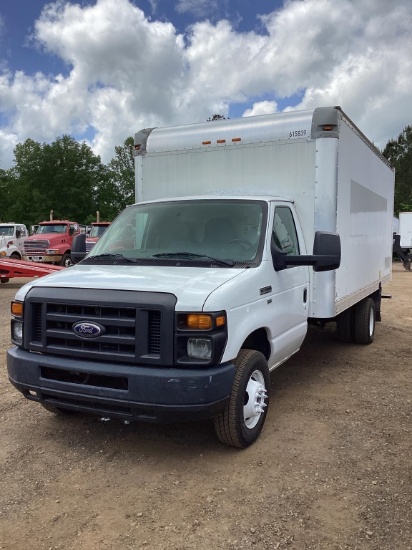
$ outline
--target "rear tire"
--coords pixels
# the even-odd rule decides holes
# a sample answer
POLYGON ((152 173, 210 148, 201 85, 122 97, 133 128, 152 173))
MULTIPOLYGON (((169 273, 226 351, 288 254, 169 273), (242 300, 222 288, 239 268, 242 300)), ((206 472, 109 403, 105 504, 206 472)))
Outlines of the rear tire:
POLYGON ((364 299, 356 305, 354 313, 354 341, 359 344, 366 345, 371 344, 374 338, 376 314, 375 308, 375 304, 372 298, 369 297, 364 299))
POLYGON ((266 360, 262 353, 254 350, 242 349, 235 361, 236 370, 229 401, 224 412, 217 416, 214 420, 214 424, 217 437, 225 444, 240 448, 246 448, 257 440, 262 430, 267 415, 269 399, 268 391, 270 382, 269 372, 266 360))

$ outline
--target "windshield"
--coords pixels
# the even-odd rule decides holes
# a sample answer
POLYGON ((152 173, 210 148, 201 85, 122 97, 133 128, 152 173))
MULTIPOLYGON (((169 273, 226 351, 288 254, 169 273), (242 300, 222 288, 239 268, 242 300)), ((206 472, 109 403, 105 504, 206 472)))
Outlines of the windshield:
POLYGON ((95 257, 107 254, 114 255, 121 255, 130 260, 170 261, 175 263, 179 260, 179 265, 187 265, 196 262, 215 260, 217 265, 258 265, 263 247, 263 228, 266 224, 267 208, 265 201, 240 199, 230 199, 210 200, 193 200, 135 205, 128 208, 120 214, 107 230, 85 260, 91 262, 95 257))
POLYGON ((37 234, 58 233, 62 233, 62 234, 66 233, 66 229, 67 225, 65 224, 48 224, 46 225, 40 225, 36 233, 37 234))
POLYGON ((107 228, 109 226, 92 226, 89 236, 90 237, 101 237, 107 228))

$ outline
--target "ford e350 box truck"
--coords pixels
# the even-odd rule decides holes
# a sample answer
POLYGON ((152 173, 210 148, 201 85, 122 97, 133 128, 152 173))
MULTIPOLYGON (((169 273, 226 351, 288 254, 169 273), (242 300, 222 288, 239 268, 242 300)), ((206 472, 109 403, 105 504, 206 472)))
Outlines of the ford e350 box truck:
POLYGON ((8 352, 8 372, 11 383, 30 400, 37 401, 53 413, 86 412, 132 420, 169 421, 213 418, 217 435, 226 444, 243 448, 257 440, 269 409, 269 373, 301 348, 309 323, 320 325, 336 321, 338 339, 367 345, 374 339, 375 321, 380 321, 381 287, 391 276, 394 173, 384 158, 338 107, 333 107, 174 127, 143 130, 135 134, 136 204, 124 209, 86 257, 84 236, 77 237, 72 257, 79 262, 68 269, 27 284, 18 291, 12 304, 12 338, 14 345, 8 352))

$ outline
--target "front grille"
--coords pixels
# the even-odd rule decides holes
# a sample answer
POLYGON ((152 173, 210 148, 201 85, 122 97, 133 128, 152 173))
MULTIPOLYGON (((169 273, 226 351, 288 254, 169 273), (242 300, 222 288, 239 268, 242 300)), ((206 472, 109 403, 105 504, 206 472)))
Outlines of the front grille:
POLYGON ((34 241, 25 241, 24 246, 24 255, 40 254, 44 254, 47 248, 48 250, 49 246, 49 241, 47 240, 38 240, 34 241))
POLYGON ((161 319, 160 315, 158 311, 150 311, 149 314, 149 353, 160 354, 160 327, 161 319))
POLYGON ((173 364, 174 309, 176 298, 169 294, 120 291, 73 289, 43 289, 34 287, 31 291, 25 306, 25 319, 29 320, 25 325, 24 340, 30 350, 55 355, 101 361, 139 364, 154 363, 165 365, 173 364), (73 326, 78 322, 96 323, 103 328, 102 334, 93 338, 80 337, 73 331, 73 326), (70 299, 65 297, 70 293, 70 299))
POLYGON ((95 246, 96 242, 92 241, 87 241, 86 239, 86 245, 85 243, 86 249, 87 254, 89 252, 90 252, 91 249, 95 246))

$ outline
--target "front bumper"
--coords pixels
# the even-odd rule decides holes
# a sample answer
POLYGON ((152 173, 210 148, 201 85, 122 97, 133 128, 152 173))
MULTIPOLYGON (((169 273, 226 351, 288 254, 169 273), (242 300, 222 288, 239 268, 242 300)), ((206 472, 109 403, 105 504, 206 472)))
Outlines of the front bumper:
POLYGON ((28 399, 81 412, 103 415, 131 420, 142 420, 156 422, 166 422, 196 420, 212 417, 223 411, 228 401, 233 382, 235 367, 232 363, 205 368, 192 368, 145 366, 133 366, 111 363, 102 363, 50 356, 29 352, 14 346, 7 353, 7 368, 10 382, 28 399))
POLYGON ((48 255, 39 253, 40 254, 35 254, 25 255, 24 254, 23 259, 27 261, 31 261, 43 263, 60 263, 62 259, 63 255, 59 254, 48 255))

